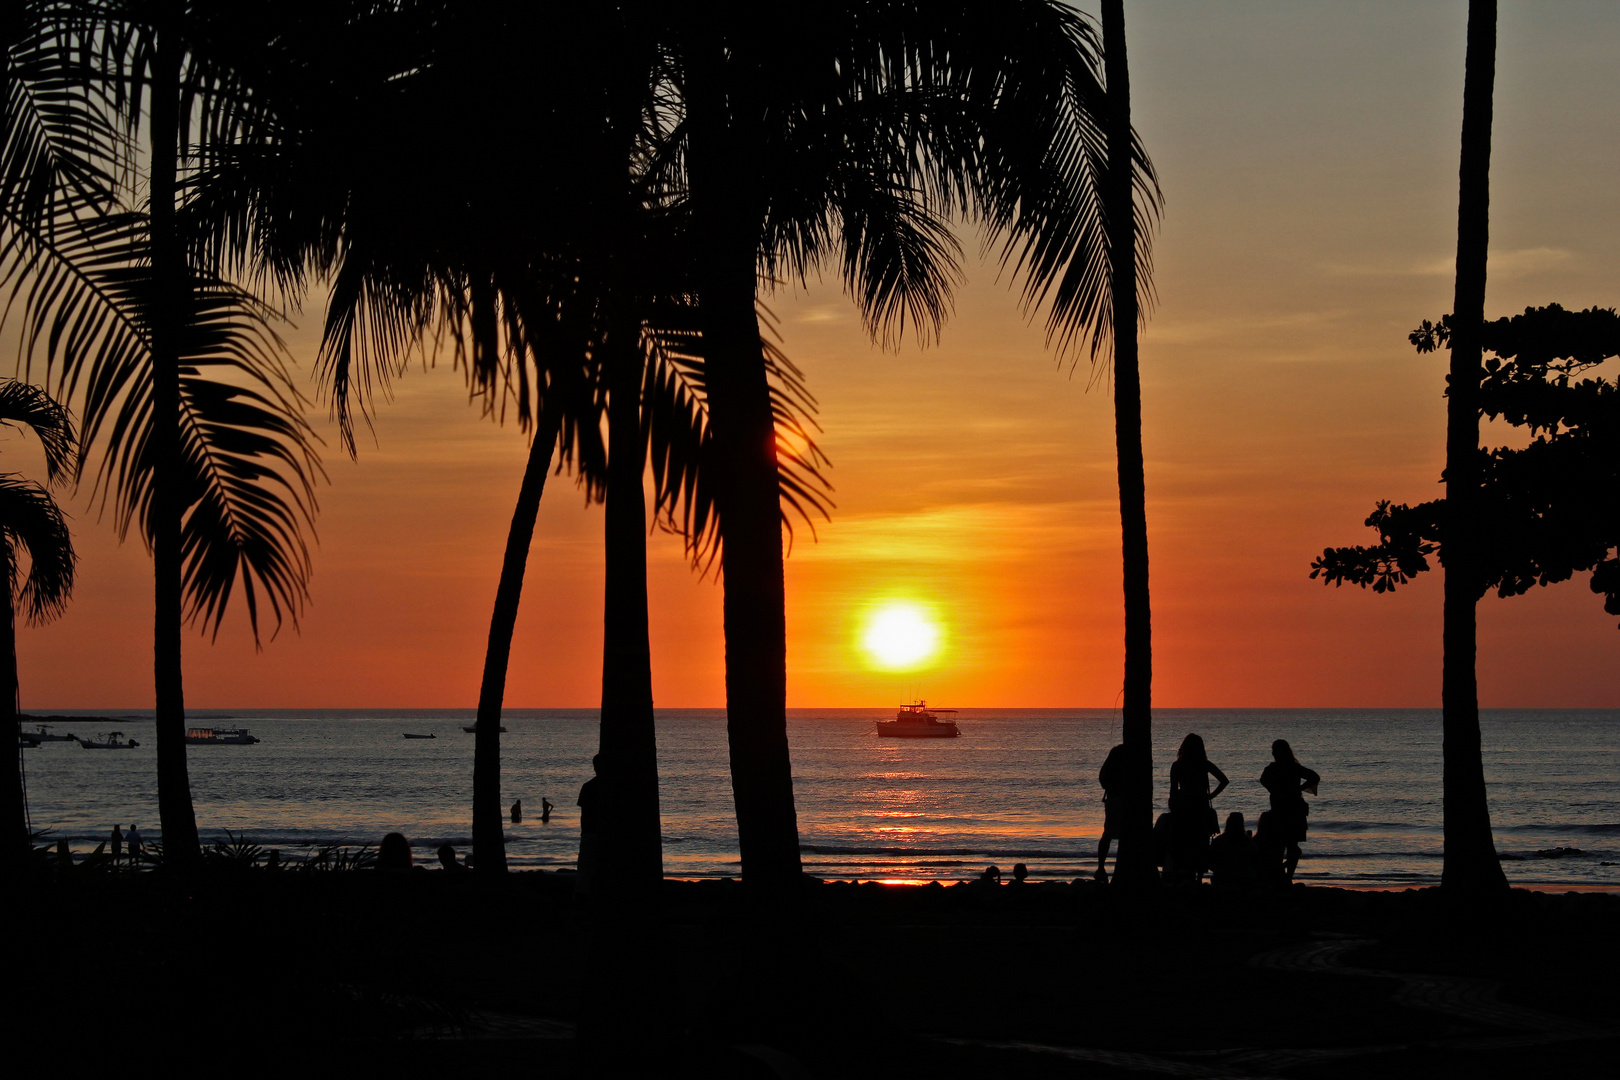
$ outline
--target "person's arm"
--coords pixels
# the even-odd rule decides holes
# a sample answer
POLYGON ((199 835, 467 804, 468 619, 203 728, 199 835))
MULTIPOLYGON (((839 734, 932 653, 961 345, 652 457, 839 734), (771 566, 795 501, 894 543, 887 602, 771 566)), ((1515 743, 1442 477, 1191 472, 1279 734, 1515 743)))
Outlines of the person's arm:
POLYGON ((1216 766, 1212 763, 1208 763, 1208 770, 1210 774, 1217 779, 1218 783, 1217 787, 1210 793, 1209 797, 1211 801, 1222 792, 1228 785, 1229 781, 1225 774, 1216 766))
POLYGON ((1315 789, 1320 783, 1320 777, 1318 773, 1300 764, 1299 770, 1302 780, 1300 791, 1305 791, 1311 789, 1315 789))

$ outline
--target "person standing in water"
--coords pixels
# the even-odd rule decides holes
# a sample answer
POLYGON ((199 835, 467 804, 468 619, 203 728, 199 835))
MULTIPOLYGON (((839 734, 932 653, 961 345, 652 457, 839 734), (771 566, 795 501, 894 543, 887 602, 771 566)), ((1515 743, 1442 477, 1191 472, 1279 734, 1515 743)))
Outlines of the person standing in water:
POLYGON ((1196 734, 1189 734, 1185 738, 1171 767, 1169 800, 1171 841, 1171 860, 1177 877, 1199 883, 1207 867, 1209 839, 1219 828, 1212 802, 1228 785, 1228 779, 1221 770, 1207 759, 1203 740, 1196 734), (1210 792, 1208 780, 1212 775, 1217 781, 1216 789, 1210 792))
POLYGON ((1109 881, 1105 866, 1113 841, 1120 836, 1123 829, 1124 812, 1117 800, 1110 801, 1110 793, 1122 785, 1126 749, 1123 743, 1115 746, 1108 754, 1099 772, 1098 779, 1103 791, 1105 814, 1103 830, 1098 842, 1097 853, 1098 862, 1094 877, 1097 881, 1104 884, 1109 881))
POLYGON ((1275 843, 1283 848, 1286 879, 1291 883, 1301 854, 1300 843, 1306 838, 1308 805, 1303 797, 1304 792, 1315 795, 1320 781, 1320 774, 1299 764, 1286 740, 1278 739, 1271 745, 1274 761, 1263 770, 1260 781, 1270 794, 1270 814, 1267 822, 1268 830, 1275 830, 1275 843))

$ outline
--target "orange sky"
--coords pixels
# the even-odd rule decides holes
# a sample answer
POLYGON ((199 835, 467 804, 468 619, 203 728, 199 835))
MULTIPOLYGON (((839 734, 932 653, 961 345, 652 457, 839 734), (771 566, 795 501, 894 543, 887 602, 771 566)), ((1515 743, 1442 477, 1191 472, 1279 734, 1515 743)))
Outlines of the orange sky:
MULTIPOLYGON (((1158 304, 1141 344, 1155 639, 1155 703, 1166 706, 1436 706, 1439 698, 1440 579, 1435 573, 1389 598, 1309 581, 1308 562, 1327 543, 1367 542, 1360 523, 1376 498, 1432 498, 1443 452, 1443 359, 1416 357, 1406 331, 1450 309, 1465 4, 1127 3, 1136 120, 1162 175, 1168 207, 1157 247, 1158 304)), ((820 400, 838 507, 815 544, 802 529, 788 566, 791 706, 889 705, 907 691, 959 706, 1111 706, 1120 690, 1122 622, 1111 413, 1107 392, 1060 367, 993 268, 974 261, 942 342, 887 354, 869 344, 835 280, 774 298, 787 348, 820 400), (933 665, 911 674, 871 671, 857 645, 861 618, 876 600, 924 601, 943 616, 946 645, 933 665)), ((192 708, 474 705, 501 551, 526 447, 517 432, 480 420, 448 366, 402 379, 356 463, 339 457, 331 434, 311 602, 300 633, 287 632, 256 654, 242 618, 231 617, 217 643, 187 638, 187 697, 192 708)), ((1501 4, 1493 175, 1490 315, 1557 300, 1569 307, 1620 305, 1620 92, 1611 67, 1620 50, 1620 8, 1604 3, 1537 6, 1501 4)), ((19 635, 24 707, 150 707, 150 561, 137 541, 120 546, 82 494, 71 502, 82 561, 80 590, 64 619, 19 635)), ((565 478, 553 479, 540 514, 506 700, 512 706, 591 706, 600 698, 601 516, 565 478)), ((1620 633, 1581 578, 1481 608, 1481 701, 1488 706, 1620 706, 1620 633)), ((660 706, 723 705, 720 589, 687 570, 677 540, 655 536, 650 556, 655 694, 660 706)), ((320 313, 315 301, 289 338, 306 379, 320 313)), ((32 448, 4 435, 4 469, 34 469, 32 448)))

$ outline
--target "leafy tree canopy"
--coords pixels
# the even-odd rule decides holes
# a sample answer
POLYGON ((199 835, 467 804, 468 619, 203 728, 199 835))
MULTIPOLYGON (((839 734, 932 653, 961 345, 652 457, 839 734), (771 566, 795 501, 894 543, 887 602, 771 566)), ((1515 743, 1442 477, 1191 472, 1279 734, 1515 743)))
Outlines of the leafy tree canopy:
MULTIPOLYGON (((1481 415, 1527 429, 1532 441, 1522 448, 1482 448, 1482 520, 1489 525, 1483 544, 1479 596, 1494 588, 1502 598, 1571 578, 1577 572, 1591 571, 1591 590, 1605 596, 1605 612, 1620 615, 1620 499, 1620 381, 1590 371, 1620 353, 1620 318, 1614 309, 1592 308, 1574 313, 1554 304, 1485 324, 1481 343, 1487 354, 1481 380, 1481 415)), ((1446 501, 1439 499, 1412 506, 1382 499, 1364 523, 1380 534, 1377 545, 1328 548, 1312 563, 1311 576, 1336 585, 1350 582, 1384 594, 1430 568, 1431 554, 1445 562, 1446 501)), ((1434 323, 1426 320, 1409 337, 1420 354, 1450 346, 1451 316, 1434 323)))

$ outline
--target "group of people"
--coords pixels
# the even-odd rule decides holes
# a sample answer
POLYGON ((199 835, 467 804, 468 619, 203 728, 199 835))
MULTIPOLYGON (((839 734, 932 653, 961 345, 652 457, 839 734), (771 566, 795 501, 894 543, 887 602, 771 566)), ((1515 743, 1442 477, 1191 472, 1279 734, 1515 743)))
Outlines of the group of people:
MULTIPOLYGON (((1303 795, 1316 795, 1321 776, 1299 763, 1286 739, 1272 742, 1273 759, 1258 779, 1270 796, 1270 809, 1260 815, 1256 832, 1249 832, 1242 812, 1228 813, 1223 830, 1212 802, 1230 785, 1227 776, 1208 758, 1201 736, 1189 733, 1183 741, 1170 771, 1168 812, 1160 815, 1153 827, 1155 857, 1167 880, 1199 883, 1208 872, 1214 885, 1250 886, 1292 880, 1306 835, 1309 807, 1303 795)), ((1099 772, 1099 781, 1104 790, 1105 825, 1098 847, 1097 880, 1107 881, 1106 862, 1113 842, 1124 830, 1126 810, 1119 795, 1126 781, 1126 748, 1122 743, 1111 750, 1099 772)))
POLYGON ((127 834, 121 830, 120 824, 115 824, 109 838, 109 845, 112 857, 115 862, 122 858, 126 848, 131 862, 139 862, 143 853, 143 840, 136 824, 132 823, 127 834))

